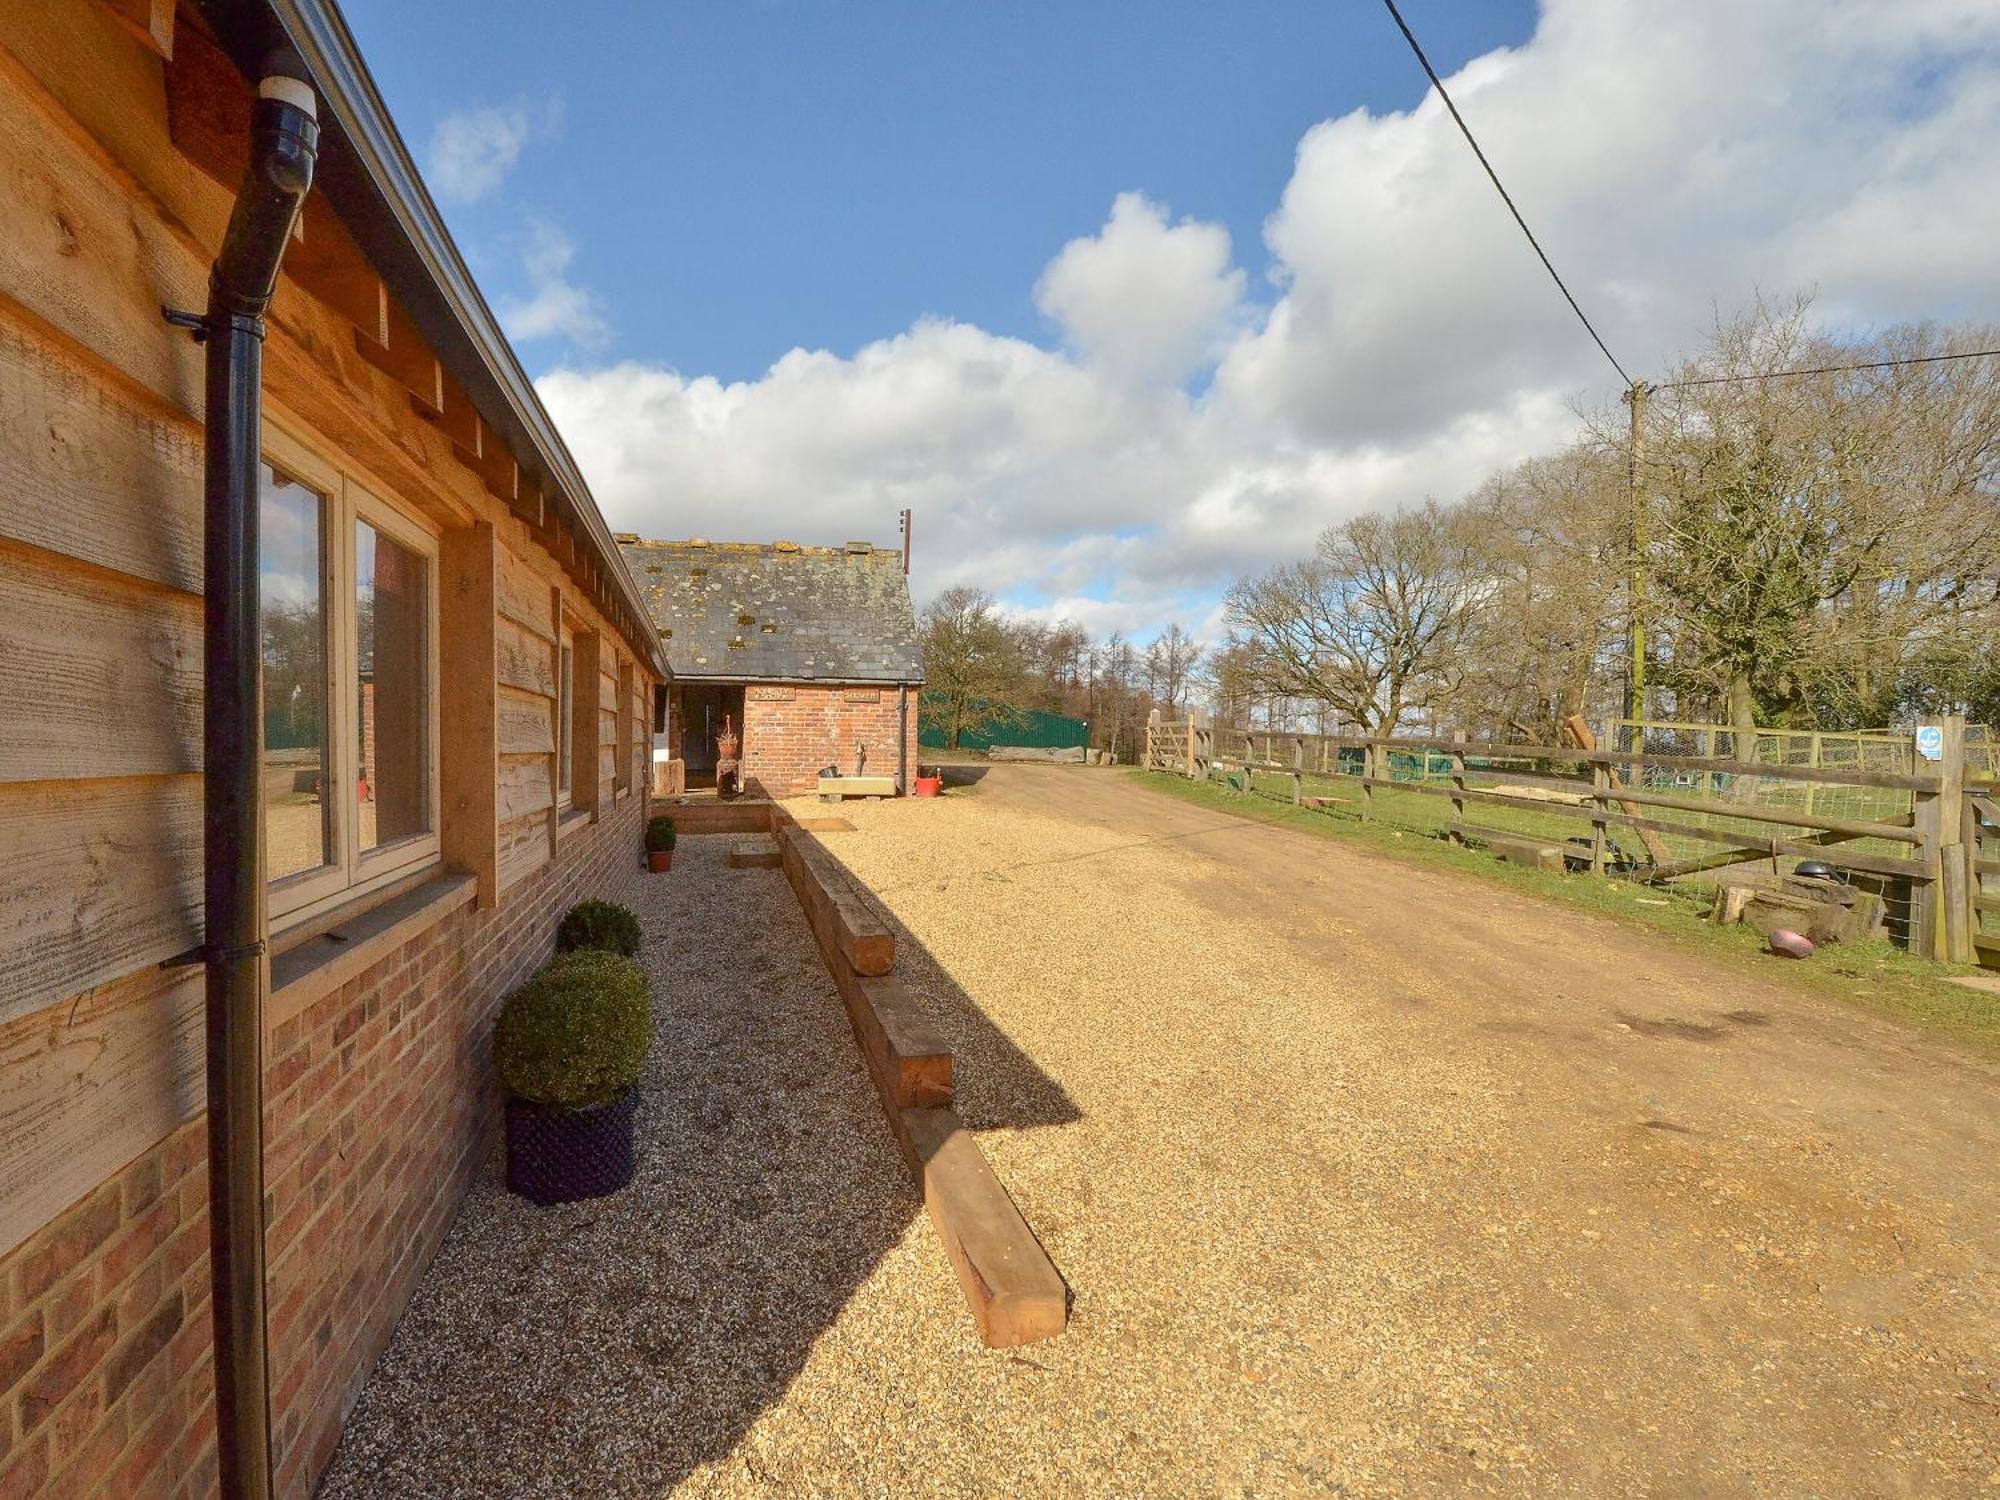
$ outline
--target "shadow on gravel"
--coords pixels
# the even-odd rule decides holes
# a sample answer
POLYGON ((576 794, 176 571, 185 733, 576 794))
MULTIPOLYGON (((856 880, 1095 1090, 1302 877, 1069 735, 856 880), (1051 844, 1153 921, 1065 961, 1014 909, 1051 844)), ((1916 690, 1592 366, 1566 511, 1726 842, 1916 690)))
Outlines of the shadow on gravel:
MULTIPOLYGON (((818 1341, 923 1210, 858 1054, 841 1002, 781 871, 728 869, 726 837, 684 839, 673 873, 644 883, 645 960, 654 980, 658 1037, 642 1094, 640 1177, 629 1190, 597 1202, 539 1210, 503 1191, 497 1145, 362 1394, 319 1494, 322 1500, 660 1496, 707 1464, 754 1471, 752 1455, 731 1456, 760 1413, 783 1397, 818 1341)), ((898 972, 929 1001, 957 1052, 968 1122, 977 1126, 1061 1124, 1080 1117, 1068 1095, 990 1023, 937 962, 898 925, 898 972)), ((949 1318, 967 1343, 977 1338, 948 1272, 949 1318)), ((926 1229, 921 1254, 944 1256, 926 1229)), ((907 1337, 927 1320, 911 1308, 907 1337)))

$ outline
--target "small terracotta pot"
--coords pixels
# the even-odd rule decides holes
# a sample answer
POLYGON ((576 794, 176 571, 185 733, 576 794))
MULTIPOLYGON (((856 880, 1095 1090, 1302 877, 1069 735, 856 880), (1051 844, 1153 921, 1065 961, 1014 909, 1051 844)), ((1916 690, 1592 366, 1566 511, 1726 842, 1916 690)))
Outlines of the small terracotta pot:
POLYGON ((672 849, 665 850, 647 850, 647 866, 649 871, 653 873, 667 872, 671 869, 672 849))
POLYGON ((941 794, 942 776, 920 776, 914 778, 914 795, 918 797, 935 797, 941 794))

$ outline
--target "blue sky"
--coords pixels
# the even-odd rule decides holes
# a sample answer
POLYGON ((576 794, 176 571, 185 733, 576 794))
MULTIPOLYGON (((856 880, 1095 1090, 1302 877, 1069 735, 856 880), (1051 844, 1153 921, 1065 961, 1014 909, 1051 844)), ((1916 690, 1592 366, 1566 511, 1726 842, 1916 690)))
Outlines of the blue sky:
MULTIPOLYGON (((502 191, 443 207, 489 292, 525 292, 513 248, 524 212, 560 225, 577 248, 571 274, 609 309, 610 338, 592 354, 641 357, 729 379, 753 378, 794 345, 850 351, 930 313, 1037 340, 1050 335, 1029 294, 1041 266, 1064 241, 1095 231, 1117 193, 1138 188, 1183 214, 1226 224, 1261 278, 1258 233, 1290 174, 1295 144, 1310 124, 1359 106, 1400 109, 1420 98, 1426 83, 1383 8, 1371 3, 873 3, 785 0, 748 4, 535 3, 490 0, 470 25, 462 5, 350 0, 346 12, 394 115, 421 156, 445 117, 476 106, 523 107, 535 125, 502 191)), ((1521 0, 1412 0, 1440 68, 1530 35, 1534 8, 1521 0)), ((531 372, 565 354, 546 342, 523 344, 531 372)))
MULTIPOLYGON (((1465 495, 1497 469, 1571 441, 1594 413, 1616 418, 1617 379, 1561 303, 1375 0, 1330 4, 846 4, 785 0, 727 5, 346 0, 354 31, 444 211, 613 526, 659 537, 893 542, 898 509, 917 512, 916 594, 975 583, 1017 609, 1145 639, 1175 620, 1214 640, 1231 579, 1304 555, 1325 528, 1355 514, 1465 495)), ((1810 292, 1829 327, 1965 317, 2000 302, 2000 7, 1987 0, 1405 0, 1405 10, 1563 274, 1629 369, 1655 376, 1756 296, 1810 292)))

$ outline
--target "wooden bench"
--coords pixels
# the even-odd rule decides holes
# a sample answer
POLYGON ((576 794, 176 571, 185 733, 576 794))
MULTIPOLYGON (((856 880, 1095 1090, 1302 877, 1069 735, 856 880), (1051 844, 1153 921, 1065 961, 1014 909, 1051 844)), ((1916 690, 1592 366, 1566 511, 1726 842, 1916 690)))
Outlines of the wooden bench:
POLYGON ((896 783, 894 777, 882 775, 825 776, 818 777, 818 794, 822 801, 836 801, 844 797, 893 797, 896 793, 896 783))

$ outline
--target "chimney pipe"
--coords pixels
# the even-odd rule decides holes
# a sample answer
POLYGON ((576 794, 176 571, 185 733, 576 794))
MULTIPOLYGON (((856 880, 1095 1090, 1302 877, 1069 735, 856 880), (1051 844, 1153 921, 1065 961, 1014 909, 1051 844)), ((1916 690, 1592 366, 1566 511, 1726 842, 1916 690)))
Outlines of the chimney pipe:
POLYGON ((903 542, 902 570, 904 575, 908 576, 910 569, 911 548, 912 510, 905 507, 900 514, 900 526, 903 542))

